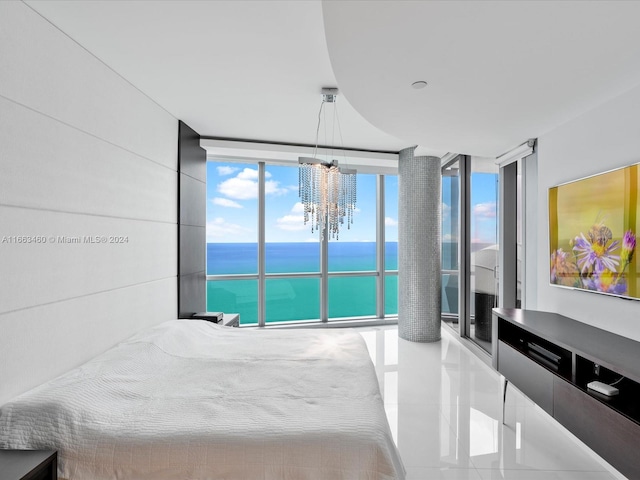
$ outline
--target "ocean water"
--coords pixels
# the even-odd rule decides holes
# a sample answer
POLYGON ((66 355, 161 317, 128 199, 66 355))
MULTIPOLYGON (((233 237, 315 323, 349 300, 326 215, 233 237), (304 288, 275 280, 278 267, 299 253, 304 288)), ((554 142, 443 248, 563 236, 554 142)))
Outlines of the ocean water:
MULTIPOLYGON (((266 243, 265 248, 265 265, 267 273, 285 273, 320 272, 320 248, 318 243, 266 243)), ((208 243, 207 248, 207 275, 232 274, 256 274, 258 269, 258 247, 256 243, 208 243)), ((375 242, 331 242, 329 246, 329 271, 372 271, 376 269, 376 261, 375 242)), ((386 259, 385 270, 397 270, 397 242, 387 242, 385 251, 386 259)))
MULTIPOLYGON (((320 306, 319 302, 320 278, 266 279, 266 322, 294 320, 311 320, 320 318, 320 306)), ((376 277, 343 277, 329 279, 329 318, 337 318, 375 315, 376 305, 376 277)), ((258 280, 217 280, 207 282, 207 310, 240 313, 241 324, 257 323, 258 280)), ((320 272, 320 252, 318 243, 266 243, 265 248, 265 268, 267 273, 299 273, 320 272)), ((258 245, 254 243, 208 243, 207 248, 207 275, 257 274, 258 245)), ((329 242, 329 272, 360 271, 374 271, 376 267, 375 242, 329 242)), ((385 276, 385 314, 397 314, 397 276, 385 276)), ((397 270, 398 254, 398 242, 387 242, 385 246, 385 270, 397 270)), ((455 244, 444 243, 443 248, 443 269, 450 269, 456 267, 450 259, 455 244)))

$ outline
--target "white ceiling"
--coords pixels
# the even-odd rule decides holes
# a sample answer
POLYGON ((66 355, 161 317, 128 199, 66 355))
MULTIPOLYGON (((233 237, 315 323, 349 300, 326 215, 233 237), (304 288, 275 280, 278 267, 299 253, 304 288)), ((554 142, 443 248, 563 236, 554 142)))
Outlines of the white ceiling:
POLYGON ((375 126, 410 143, 426 145, 433 149, 484 156, 497 156, 531 138, 536 138, 582 113, 640 83, 640 2, 590 1, 363 1, 350 2, 325 1, 323 5, 325 28, 330 59, 339 85, 353 106, 375 126), (411 89, 411 82, 425 80, 429 85, 421 90, 411 89))
POLYGON ((27 4, 163 107, 204 136, 314 144, 321 87, 339 86, 339 114, 345 147, 395 151, 419 143, 419 153, 441 155, 449 151, 494 157, 532 137, 538 136, 640 83, 640 2, 552 2, 324 1, 97 1, 27 0, 27 4), (410 89, 411 82, 425 79, 430 85, 422 90, 410 89))

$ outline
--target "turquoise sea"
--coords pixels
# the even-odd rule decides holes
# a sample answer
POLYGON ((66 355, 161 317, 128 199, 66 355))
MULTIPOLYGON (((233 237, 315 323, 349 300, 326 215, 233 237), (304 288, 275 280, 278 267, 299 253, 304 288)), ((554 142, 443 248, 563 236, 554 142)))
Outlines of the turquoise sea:
MULTIPOLYGON (((321 315, 319 298, 320 278, 281 278, 266 280, 266 322, 294 320, 318 319, 321 315)), ((338 318, 376 315, 376 277, 369 276, 333 278, 329 277, 329 318, 338 318)), ((258 323, 258 281, 254 279, 243 280, 221 280, 209 281, 207 287, 207 310, 212 311, 240 312, 241 324, 258 323)), ((299 273, 320 272, 320 252, 318 243, 266 243, 265 248, 265 267, 267 273, 299 273)), ((258 247, 256 243, 208 243, 207 248, 207 275, 257 274, 258 247)), ((329 272, 362 271, 376 271, 375 242, 329 242, 329 272)), ((385 276, 385 314, 397 314, 397 275, 385 276)), ((385 248, 385 270, 397 270, 397 242, 387 242, 385 248)), ((444 244, 443 259, 450 258, 447 254, 454 244, 444 244)), ((442 267, 448 269, 453 267, 445 260, 442 267)))

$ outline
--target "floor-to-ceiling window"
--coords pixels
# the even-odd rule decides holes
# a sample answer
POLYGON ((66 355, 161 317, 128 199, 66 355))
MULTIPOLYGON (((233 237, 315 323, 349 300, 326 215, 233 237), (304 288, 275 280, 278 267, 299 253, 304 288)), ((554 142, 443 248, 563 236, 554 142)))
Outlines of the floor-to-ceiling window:
MULTIPOLYGON (((299 201, 297 188, 298 178, 298 169, 287 166, 265 165, 264 204, 265 300, 265 321, 269 323, 279 321, 313 320, 320 318, 320 244, 318 235, 312 234, 310 226, 304 226, 302 205, 299 201)), ((212 302, 218 301, 213 297, 212 302)))
POLYGON ((298 166, 273 165, 263 163, 249 164, 209 161, 207 173, 207 242, 208 311, 240 312, 242 324, 266 324, 278 322, 333 320, 361 318, 379 318, 397 314, 397 179, 394 175, 358 174, 358 196, 353 223, 342 225, 337 239, 327 233, 325 238, 303 221, 303 210, 298 197, 298 166), (391 245, 379 242, 380 229, 384 229, 391 245), (382 180, 390 192, 386 197, 380 184, 382 180), (385 209, 390 212, 383 216, 385 209))
POLYGON ((523 293, 522 289, 523 285, 524 270, 524 184, 523 180, 524 176, 523 160, 517 161, 517 174, 516 215, 516 240, 517 244, 516 261, 516 301, 515 306, 521 309, 523 302, 523 293))
POLYGON ((498 207, 499 167, 493 158, 472 157, 470 163, 470 219, 469 223, 470 247, 470 287, 469 296, 470 316, 471 320, 468 324, 467 336, 488 352, 491 351, 491 336, 492 308, 498 307, 498 260, 499 256, 498 233, 498 207))
POLYGON ((441 250, 442 260, 441 264, 442 274, 442 320, 453 328, 457 330, 459 326, 459 279, 459 262, 460 194, 460 157, 456 157, 453 161, 443 166, 442 173, 442 226, 441 235, 442 241, 441 250))
POLYGON ((207 298, 217 298, 215 306, 208 303, 208 309, 213 312, 217 306, 220 311, 239 312, 244 323, 256 323, 258 319, 258 166, 253 164, 217 164, 209 162, 207 166, 207 261, 206 270, 207 276, 215 279, 207 281, 207 298))
POLYGON ((357 205, 353 224, 341 227, 338 238, 328 237, 328 318, 334 319, 364 316, 369 317, 376 316, 376 278, 377 274, 376 255, 376 239, 377 219, 376 196, 376 175, 358 174, 357 183, 357 205))
POLYGON ((385 246, 384 253, 384 307, 385 315, 397 315, 398 311, 398 177, 395 175, 387 175, 383 177, 384 201, 384 242, 385 246))

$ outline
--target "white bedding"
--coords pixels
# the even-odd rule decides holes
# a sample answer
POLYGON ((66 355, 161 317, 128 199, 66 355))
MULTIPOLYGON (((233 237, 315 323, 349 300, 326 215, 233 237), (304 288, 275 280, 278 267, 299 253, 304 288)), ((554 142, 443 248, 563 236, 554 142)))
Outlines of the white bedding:
POLYGON ((404 479, 404 471, 387 422, 374 369, 361 336, 350 330, 242 330, 200 321, 175 320, 161 324, 122 343, 84 365, 0 407, 0 448, 57 448, 61 478, 73 480, 132 479, 318 480, 361 479, 373 480, 404 479))

